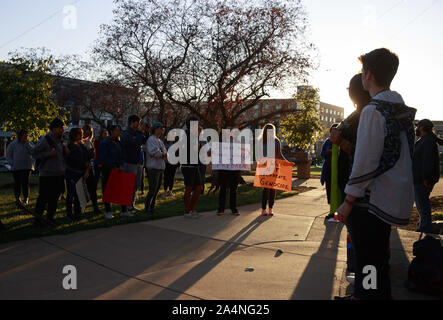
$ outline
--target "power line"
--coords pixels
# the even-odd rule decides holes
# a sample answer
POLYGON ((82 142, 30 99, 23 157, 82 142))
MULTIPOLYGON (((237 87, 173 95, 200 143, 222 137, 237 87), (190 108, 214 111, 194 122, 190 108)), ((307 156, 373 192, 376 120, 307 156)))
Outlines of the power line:
MULTIPOLYGON (((63 7, 52 14, 34 26, 28 29, 22 33, 10 40, 0 46, 0 49, 2 49, 6 46, 24 36, 50 20, 63 11, 64 7, 63 7)), ((69 5, 74 5, 78 3, 83 0, 78 0, 74 2, 69 5)))
POLYGON ((377 16, 377 20, 381 20, 381 18, 382 18, 390 12, 395 8, 404 3, 406 1, 404 0, 400 0, 384 12, 378 17, 377 16))
POLYGON ((415 17, 411 20, 401 29, 400 30, 398 34, 402 33, 405 29, 416 21, 420 18, 432 8, 438 1, 439 0, 434 0, 429 6, 422 11, 415 17))

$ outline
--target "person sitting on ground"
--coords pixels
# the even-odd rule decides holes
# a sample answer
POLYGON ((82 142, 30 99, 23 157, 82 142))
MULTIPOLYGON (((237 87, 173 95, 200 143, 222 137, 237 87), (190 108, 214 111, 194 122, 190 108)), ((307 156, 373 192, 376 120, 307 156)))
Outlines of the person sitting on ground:
POLYGON ((419 228, 416 232, 432 233, 432 219, 430 199, 429 198, 434 186, 440 180, 440 171, 439 164, 440 164, 438 147, 433 132, 434 125, 429 119, 424 119, 417 124, 416 135, 419 139, 416 143, 413 158, 414 189, 415 193, 415 201, 417 209, 420 215, 420 219, 419 228))

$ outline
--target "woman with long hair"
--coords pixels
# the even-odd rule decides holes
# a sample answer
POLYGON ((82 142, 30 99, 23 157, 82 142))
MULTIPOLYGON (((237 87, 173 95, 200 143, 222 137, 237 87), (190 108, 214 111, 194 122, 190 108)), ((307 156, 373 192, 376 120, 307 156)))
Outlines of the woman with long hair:
POLYGON ((31 171, 33 167, 32 159, 33 145, 28 138, 29 130, 23 129, 17 133, 17 139, 10 143, 6 150, 6 158, 12 169, 11 168, 14 180, 14 193, 17 206, 18 205, 28 205, 29 197, 29 182, 31 171), (19 198, 23 194, 23 201, 19 198))
POLYGON ((76 183, 82 178, 86 181, 89 177, 91 168, 91 164, 88 150, 86 148, 83 143, 83 130, 80 128, 72 128, 69 133, 69 141, 67 147, 70 151, 66 157, 66 165, 65 176, 67 189, 66 204, 66 211, 69 218, 74 221, 79 221, 81 216, 81 211, 79 199, 76 190, 76 183), (74 205, 74 215, 72 211, 72 205, 74 205))
MULTIPOLYGON (((260 153, 264 158, 269 158, 270 155, 267 154, 268 149, 274 147, 274 158, 277 159, 286 160, 282 154, 281 149, 281 145, 280 141, 277 137, 276 133, 277 131, 275 125, 270 123, 265 125, 263 129, 261 134, 258 139, 258 147, 263 149, 260 153), (271 140, 268 140, 268 136, 269 136, 271 140)), ((264 188, 262 194, 262 216, 274 216, 273 207, 275 202, 276 190, 264 188), (266 211, 267 207, 270 208, 266 211)))

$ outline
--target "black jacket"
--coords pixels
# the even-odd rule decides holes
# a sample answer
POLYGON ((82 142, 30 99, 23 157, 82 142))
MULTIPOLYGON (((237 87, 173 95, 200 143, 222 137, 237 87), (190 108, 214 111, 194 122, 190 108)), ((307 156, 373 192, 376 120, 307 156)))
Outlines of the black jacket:
POLYGON ((414 183, 416 184, 423 183, 425 179, 432 185, 438 182, 440 177, 439 158, 439 153, 437 144, 434 138, 431 134, 427 134, 417 141, 415 145, 415 149, 413 157, 413 165, 414 183))
POLYGON ((126 128, 128 129, 124 130, 121 136, 121 143, 123 150, 122 149, 123 155, 123 162, 131 164, 140 164, 140 157, 141 147, 146 140, 145 135, 139 131, 136 131, 131 128, 126 128))
POLYGON ((80 173, 81 172, 85 172, 90 164, 90 158, 89 153, 86 147, 82 144, 77 145, 72 142, 68 144, 68 148, 70 151, 69 155, 66 156, 66 164, 67 170, 69 170, 80 173))

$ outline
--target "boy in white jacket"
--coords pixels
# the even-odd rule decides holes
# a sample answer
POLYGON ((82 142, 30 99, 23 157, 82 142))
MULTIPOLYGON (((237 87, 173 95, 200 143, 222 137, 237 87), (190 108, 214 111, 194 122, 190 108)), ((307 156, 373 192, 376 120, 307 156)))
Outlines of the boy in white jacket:
MULTIPOLYGON (((416 110, 405 106, 402 97, 397 93, 390 90, 390 85, 398 70, 399 62, 398 56, 387 49, 378 49, 359 57, 363 67, 362 79, 364 88, 370 93, 372 100, 363 110, 360 119, 357 136, 357 142, 353 159, 351 176, 345 190, 346 196, 345 201, 337 211, 339 220, 349 226, 353 245, 355 249, 356 271, 354 293, 353 299, 391 299, 388 250, 391 226, 403 226, 408 224, 414 200, 412 165, 412 157, 415 134, 413 122, 416 110)), ((339 144, 340 141, 332 141, 339 144)))

